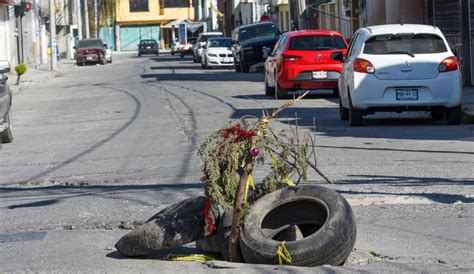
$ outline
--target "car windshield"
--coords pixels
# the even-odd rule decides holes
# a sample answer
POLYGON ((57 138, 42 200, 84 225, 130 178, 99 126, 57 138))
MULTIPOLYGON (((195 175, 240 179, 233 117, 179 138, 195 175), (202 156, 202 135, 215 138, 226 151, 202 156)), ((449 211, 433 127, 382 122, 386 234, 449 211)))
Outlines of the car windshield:
POLYGON ((324 50, 343 49, 347 48, 342 37, 334 36, 302 36, 300 37, 295 37, 291 39, 290 45, 290 49, 292 50, 315 51, 324 50))
POLYGON ((446 46, 442 38, 434 34, 388 34, 386 35, 380 35, 369 38, 365 43, 364 52, 366 54, 405 54, 413 56, 416 54, 425 54, 446 52, 447 50, 446 46))
POLYGON ((141 39, 140 44, 151 45, 157 44, 158 43, 154 40, 142 40, 141 39))
POLYGON ((217 47, 227 47, 225 48, 231 47, 231 39, 210 39, 208 42, 208 47, 212 48, 217 47))
POLYGON ((103 47, 101 40, 83 40, 78 42, 77 48, 97 47, 103 47))
POLYGON ((207 42, 209 38, 216 37, 222 37, 222 35, 218 34, 212 34, 210 35, 203 35, 201 36, 199 41, 202 42, 207 42))
POLYGON ((264 25, 259 25, 240 29, 239 33, 239 37, 240 41, 243 41, 251 39, 256 37, 269 36, 278 36, 280 33, 278 29, 275 25, 271 24, 262 24, 264 25))

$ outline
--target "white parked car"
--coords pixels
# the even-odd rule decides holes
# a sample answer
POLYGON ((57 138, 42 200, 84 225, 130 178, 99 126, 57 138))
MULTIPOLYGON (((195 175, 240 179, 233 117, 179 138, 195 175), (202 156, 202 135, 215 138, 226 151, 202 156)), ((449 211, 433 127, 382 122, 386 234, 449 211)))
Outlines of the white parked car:
POLYGON ((201 64, 203 68, 220 67, 234 67, 232 48, 231 50, 232 43, 231 38, 226 38, 222 37, 220 38, 210 38, 208 41, 206 46, 204 46, 201 58, 201 64))
POLYGON ((203 49, 206 45, 209 38, 218 37, 223 37, 223 33, 221 32, 203 32, 205 33, 200 33, 197 39, 195 44, 193 46, 193 61, 196 63, 201 61, 201 58, 203 49))
POLYGON ((112 63, 112 50, 105 45, 106 49, 106 59, 108 63, 112 63))
POLYGON ((13 141, 13 137, 12 133, 13 129, 11 116, 11 112, 12 96, 9 86, 7 82, 8 78, 4 74, 10 72, 10 66, 8 61, 0 60, 0 143, 10 143, 13 141))
POLYGON ((406 24, 402 25, 387 25, 373 26, 359 29, 354 35, 347 54, 341 76, 338 82, 340 107, 340 119, 350 121, 351 126, 362 125, 363 116, 381 111, 401 112, 406 111, 430 111, 433 119, 442 119, 446 113, 447 124, 459 124, 461 120, 461 96, 462 92, 461 75, 458 62, 441 31, 436 26, 406 24))

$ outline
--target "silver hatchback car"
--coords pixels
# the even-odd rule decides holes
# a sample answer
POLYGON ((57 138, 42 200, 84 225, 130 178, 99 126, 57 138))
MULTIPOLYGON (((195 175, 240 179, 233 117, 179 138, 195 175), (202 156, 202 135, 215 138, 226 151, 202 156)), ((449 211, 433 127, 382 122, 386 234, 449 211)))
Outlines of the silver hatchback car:
POLYGON ((9 86, 7 82, 8 79, 5 73, 7 73, 11 70, 8 61, 0 61, 0 136, 1 138, 0 143, 10 143, 13 141, 12 128, 11 112, 12 96, 9 86))

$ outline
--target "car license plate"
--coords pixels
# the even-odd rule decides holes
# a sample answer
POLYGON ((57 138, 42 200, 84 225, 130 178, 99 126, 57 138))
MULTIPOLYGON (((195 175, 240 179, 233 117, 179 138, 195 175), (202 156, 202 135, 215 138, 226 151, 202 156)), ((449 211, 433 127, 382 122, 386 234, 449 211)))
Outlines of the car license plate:
POLYGON ((418 89, 414 88, 403 88, 399 89, 396 89, 396 100, 401 101, 414 101, 418 100, 418 89))
POLYGON ((326 79, 327 77, 327 71, 314 71, 312 72, 313 76, 313 79, 326 79))
POLYGON ((93 60, 93 57, 91 56, 87 56, 87 60, 93 60))
POLYGON ((228 63, 232 62, 231 58, 223 58, 222 62, 228 63))

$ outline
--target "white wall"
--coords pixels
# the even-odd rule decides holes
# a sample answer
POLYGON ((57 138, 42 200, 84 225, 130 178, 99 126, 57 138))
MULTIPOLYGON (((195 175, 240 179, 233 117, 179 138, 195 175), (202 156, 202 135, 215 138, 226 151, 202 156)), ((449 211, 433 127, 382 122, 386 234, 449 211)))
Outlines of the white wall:
POLYGON ((15 28, 14 25, 14 11, 12 6, 8 6, 0 5, 0 59, 9 61, 12 67, 17 64, 16 49, 16 39, 14 35, 15 28))

